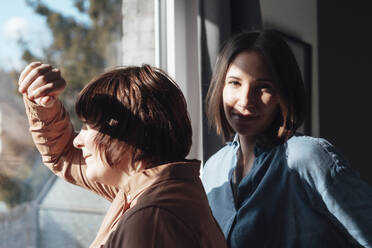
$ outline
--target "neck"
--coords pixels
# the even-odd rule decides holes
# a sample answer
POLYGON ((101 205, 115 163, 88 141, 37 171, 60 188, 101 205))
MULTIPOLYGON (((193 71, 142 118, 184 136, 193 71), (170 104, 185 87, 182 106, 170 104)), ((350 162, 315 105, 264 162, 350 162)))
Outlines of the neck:
POLYGON ((108 177, 104 183, 119 188, 123 188, 124 186, 128 181, 128 180, 131 176, 144 170, 148 167, 147 163, 143 161, 138 161, 133 165, 127 161, 125 161, 120 164, 113 167, 112 168, 110 172, 110 176, 108 177))
POLYGON ((240 167, 242 178, 243 178, 247 175, 252 168, 255 156, 254 154, 254 150, 256 143, 256 138, 239 135, 240 146, 241 152, 241 160, 239 164, 241 168, 240 167))

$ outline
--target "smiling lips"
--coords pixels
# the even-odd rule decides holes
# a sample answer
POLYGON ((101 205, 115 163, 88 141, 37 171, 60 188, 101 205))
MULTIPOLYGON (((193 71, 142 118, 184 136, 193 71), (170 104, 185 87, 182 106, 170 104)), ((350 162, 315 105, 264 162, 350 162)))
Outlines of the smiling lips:
POLYGON ((243 115, 239 113, 233 113, 232 116, 235 120, 244 122, 248 122, 257 120, 260 116, 257 114, 253 114, 243 115))

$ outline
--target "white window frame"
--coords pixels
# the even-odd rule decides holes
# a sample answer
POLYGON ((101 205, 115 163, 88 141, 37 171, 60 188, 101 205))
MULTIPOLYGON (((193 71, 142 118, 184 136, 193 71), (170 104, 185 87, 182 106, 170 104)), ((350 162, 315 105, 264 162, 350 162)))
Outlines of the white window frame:
POLYGON ((200 56, 198 14, 199 0, 155 0, 155 33, 156 37, 155 46, 155 57, 156 65, 168 72, 171 77, 173 77, 180 87, 186 99, 193 129, 193 143, 188 158, 196 158, 201 160, 203 157, 203 147, 202 138, 203 134, 202 115, 202 103, 200 67, 200 56))

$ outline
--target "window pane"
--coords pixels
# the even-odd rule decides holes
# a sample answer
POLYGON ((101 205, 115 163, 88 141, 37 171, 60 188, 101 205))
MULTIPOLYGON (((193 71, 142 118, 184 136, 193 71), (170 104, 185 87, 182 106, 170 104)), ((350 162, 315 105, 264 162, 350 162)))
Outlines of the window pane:
POLYGON ((0 82, 1 86, 0 97, 0 233, 1 247, 39 247, 88 247, 93 240, 110 203, 92 193, 56 178, 42 163, 40 156, 35 148, 28 130, 28 124, 21 96, 17 92, 17 80, 22 69, 31 61, 42 61, 60 69, 69 86, 61 98, 70 114, 76 130, 81 127, 73 111, 75 97, 84 85, 106 68, 122 64, 122 0, 41 0, 14 0, 3 2, 0 11, 0 82))

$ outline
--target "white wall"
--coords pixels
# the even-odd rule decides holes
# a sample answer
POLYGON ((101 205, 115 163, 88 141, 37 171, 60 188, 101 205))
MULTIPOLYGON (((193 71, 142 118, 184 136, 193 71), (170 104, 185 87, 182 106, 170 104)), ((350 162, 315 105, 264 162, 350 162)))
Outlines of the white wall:
POLYGON ((264 27, 278 28, 278 29, 298 38, 308 43, 312 46, 312 97, 311 101, 312 103, 311 124, 313 136, 319 136, 319 103, 318 70, 318 39, 317 32, 318 34, 317 25, 317 0, 260 0, 261 10, 264 27))
POLYGON ((135 0, 123 0, 122 4, 123 26, 122 49, 123 61, 123 65, 141 65, 144 63, 155 65, 155 39, 154 0, 145 0, 141 1, 135 0))

